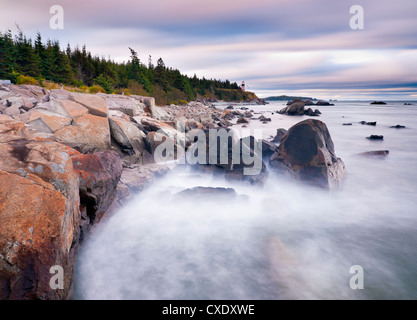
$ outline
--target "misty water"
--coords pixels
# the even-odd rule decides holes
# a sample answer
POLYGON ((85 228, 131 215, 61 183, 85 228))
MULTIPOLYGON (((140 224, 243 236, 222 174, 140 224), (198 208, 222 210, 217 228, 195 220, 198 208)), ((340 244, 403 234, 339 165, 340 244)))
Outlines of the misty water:
MULTIPOLYGON (((417 105, 407 106, 402 103, 390 103, 385 106, 372 106, 367 102, 335 102, 336 106, 318 107, 323 114, 318 118, 327 124, 334 143, 337 156, 344 161, 347 171, 342 188, 337 191, 329 192, 303 185, 276 175, 272 168, 266 185, 262 188, 227 182, 221 178, 204 175, 181 165, 167 175, 157 180, 145 191, 139 194, 119 211, 98 225, 78 255, 75 276, 74 299, 317 299, 417 299, 417 105), (236 189, 237 197, 230 199, 201 199, 193 197, 179 199, 175 193, 196 186, 230 187, 236 189), (352 290, 349 284, 354 275, 349 272, 353 265, 362 265, 364 272, 364 289, 352 290), (361 157, 358 153, 374 150, 389 150, 390 154, 385 158, 361 157), (384 135, 384 141, 372 141, 365 138, 371 134, 384 135), (377 126, 360 125, 362 121, 377 121, 377 126), (396 124, 406 125, 406 129, 388 128, 396 124), (353 126, 342 126, 349 121, 353 126)), ((248 106, 253 110, 273 119, 271 123, 263 124, 258 120, 251 120, 249 129, 262 128, 263 138, 270 139, 278 128, 286 128, 309 117, 290 117, 275 113, 284 106, 281 101, 264 106, 248 106)))

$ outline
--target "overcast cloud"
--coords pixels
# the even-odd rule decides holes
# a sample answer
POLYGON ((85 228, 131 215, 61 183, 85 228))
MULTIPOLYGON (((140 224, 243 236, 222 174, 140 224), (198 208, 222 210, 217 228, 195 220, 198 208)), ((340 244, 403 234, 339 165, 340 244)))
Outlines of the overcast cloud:
POLYGON ((134 48, 145 62, 150 54, 155 61, 161 56, 167 65, 178 69, 187 74, 240 82, 245 80, 250 90, 262 96, 285 94, 304 94, 320 98, 370 98, 375 97, 417 99, 417 0, 361 0, 357 1, 341 0, 213 0, 209 1, 191 0, 123 0, 107 2, 101 1, 59 0, 0 0, 0 31, 10 29, 15 32, 17 23, 26 34, 33 37, 39 30, 45 39, 59 39, 63 46, 69 43, 73 46, 86 44, 91 53, 121 61, 129 60, 129 46, 134 48), (365 30, 350 30, 350 6, 360 4, 365 10, 365 30), (64 30, 52 30, 49 26, 50 15, 49 8, 56 3, 64 8, 64 30))

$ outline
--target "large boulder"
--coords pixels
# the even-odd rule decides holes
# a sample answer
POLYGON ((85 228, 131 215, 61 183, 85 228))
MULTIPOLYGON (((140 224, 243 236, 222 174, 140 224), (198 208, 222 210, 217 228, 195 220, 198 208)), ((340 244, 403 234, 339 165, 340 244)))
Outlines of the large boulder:
POLYGON ((73 125, 67 126, 62 129, 55 132, 55 136, 57 140, 83 153, 92 153, 109 149, 111 145, 111 137, 108 118, 96 116, 90 114, 86 114, 74 120, 73 121, 73 125))
POLYGON ((341 184, 345 171, 345 166, 342 160, 336 156, 332 139, 326 125, 322 121, 310 119, 298 123, 289 129, 288 133, 281 141, 278 151, 271 156, 270 161, 271 166, 276 168, 283 172, 289 173, 298 179, 313 185, 329 189, 333 189, 337 187, 341 184))
POLYGON ((50 101, 50 105, 49 110, 70 118, 75 119, 80 117, 88 113, 89 111, 87 108, 80 104, 74 101, 68 99, 56 100, 54 99, 50 101))
POLYGON ((143 151, 145 147, 144 139, 146 136, 133 122, 117 117, 110 117, 109 120, 112 138, 125 149, 133 149, 139 152, 143 151))
POLYGON ((296 100, 295 101, 289 104, 284 108, 277 112, 280 114, 283 114, 293 116, 300 116, 304 115, 309 116, 318 116, 322 113, 317 109, 313 111, 311 108, 305 109, 305 105, 306 105, 304 101, 296 100))
POLYGON ((72 164, 71 157, 76 151, 61 144, 46 140, 30 140, 10 135, 0 135, 0 299, 66 299, 71 292, 72 278, 75 259, 75 252, 73 248, 77 247, 80 221, 79 181, 72 164), (50 268, 57 265, 62 267, 64 272, 64 288, 55 290, 50 287, 50 281, 53 275, 50 268))
POLYGON ((304 115, 305 111, 305 106, 304 102, 295 102, 277 112, 280 114, 284 114, 293 116, 300 115, 304 115))
POLYGON ((126 159, 129 163, 141 163, 144 151, 147 150, 145 141, 146 135, 143 131, 139 129, 137 125, 129 120, 117 117, 110 117, 109 120, 112 138, 116 141, 121 151, 121 157, 126 159))
POLYGON ((137 124, 142 125, 148 130, 146 131, 156 131, 168 137, 175 139, 178 133, 178 131, 170 125, 162 121, 155 119, 147 117, 134 117, 133 119, 137 124))
POLYGON ((122 171, 122 166, 121 161, 116 152, 112 151, 106 151, 92 154, 76 154, 72 156, 72 160, 75 171, 79 178, 79 185, 83 224, 83 234, 88 230, 89 226, 100 221, 107 209, 111 204, 115 195, 115 190, 120 179, 122 171))
POLYGON ((109 111, 112 110, 120 111, 130 117, 138 116, 145 114, 145 108, 146 108, 145 104, 137 99, 130 96, 120 95, 98 94, 106 98, 107 104, 109 111))
POLYGON ((19 136, 24 137, 28 137, 28 131, 24 123, 20 121, 18 121, 9 116, 0 114, 0 134, 6 134, 19 136))
POLYGON ((255 140, 252 136, 239 139, 234 131, 227 128, 213 129, 197 132, 197 137, 187 151, 187 159, 194 158, 191 162, 198 162, 195 164, 191 163, 199 169, 202 167, 204 171, 209 172, 207 169, 211 167, 213 173, 219 173, 220 168, 226 180, 248 182, 253 185, 263 186, 268 176, 268 171, 262 159, 262 141, 255 140), (195 160, 202 149, 205 149, 205 158, 202 163, 195 160))
POLYGON ((77 93, 71 93, 70 98, 72 100, 80 104, 86 108, 87 108, 90 114, 101 117, 106 117, 108 116, 108 112, 107 103, 105 98, 98 95, 87 94, 77 93))
POLYGON ((38 86, 28 85, 10 85, 8 87, 12 93, 16 96, 18 96, 24 98, 32 99, 32 98, 39 102, 41 102, 44 97, 49 94, 48 90, 45 89, 38 86))
POLYGON ((161 176, 165 174, 169 171, 169 167, 164 165, 158 164, 148 164, 144 165, 135 165, 130 167, 123 170, 118 184, 115 192, 116 194, 115 198, 112 204, 108 210, 104 219, 109 216, 120 208, 129 200, 136 194, 144 190, 153 182, 156 177, 161 176))
POLYGON ((148 107, 151 117, 158 120, 163 120, 168 121, 166 120, 171 120, 171 116, 163 109, 165 108, 154 106, 156 105, 150 105, 150 107, 148 107))
POLYGON ((43 121, 48 127, 52 132, 55 132, 66 127, 67 126, 71 125, 72 121, 72 119, 63 115, 46 110, 41 109, 37 109, 35 110, 31 110, 29 114, 27 115, 28 119, 27 123, 37 119, 42 119, 43 121))

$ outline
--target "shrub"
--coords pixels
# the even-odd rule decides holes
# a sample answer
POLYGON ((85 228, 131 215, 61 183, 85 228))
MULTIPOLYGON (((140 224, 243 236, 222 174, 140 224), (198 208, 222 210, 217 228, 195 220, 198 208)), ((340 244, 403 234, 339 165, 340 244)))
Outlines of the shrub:
POLYGON ((22 75, 18 75, 16 79, 16 84, 21 85, 39 85, 39 81, 34 78, 29 76, 22 75))
POLYGON ((101 93, 106 93, 105 89, 98 85, 95 85, 91 86, 88 90, 88 92, 91 94, 95 94, 100 92, 101 93))
POLYGON ((129 80, 128 85, 129 93, 134 95, 145 96, 149 96, 149 93, 144 89, 143 85, 134 80, 129 80))
POLYGON ((89 91, 89 87, 85 85, 81 85, 80 87, 79 85, 79 90, 82 92, 87 93, 89 91))

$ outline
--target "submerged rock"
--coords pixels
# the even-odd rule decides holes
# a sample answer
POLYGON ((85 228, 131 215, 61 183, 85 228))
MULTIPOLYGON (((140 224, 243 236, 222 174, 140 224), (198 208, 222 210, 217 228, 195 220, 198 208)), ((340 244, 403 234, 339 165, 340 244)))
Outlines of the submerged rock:
POLYGON ((372 135, 368 137, 367 138, 367 139, 372 140, 383 140, 384 138, 384 136, 380 135, 372 135))
POLYGON ((401 125, 397 125, 393 126, 390 126, 390 128, 393 128, 400 129, 407 128, 405 126, 401 125))
POLYGON ((385 156, 389 155, 389 150, 378 150, 376 151, 372 151, 364 152, 359 154, 360 156, 364 156, 368 157, 370 156, 375 157, 387 157, 385 156))
POLYGON ((287 173, 299 180, 309 184, 332 190, 339 186, 342 182, 345 172, 345 166, 342 160, 336 157, 333 142, 326 125, 322 122, 318 120, 309 119, 301 122, 290 128, 287 135, 282 140, 277 152, 272 155, 270 159, 271 166, 284 173, 287 173))
POLYGON ((376 126, 377 122, 375 121, 373 122, 361 121, 360 124, 365 125, 376 126))

